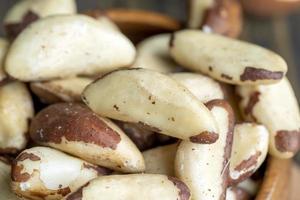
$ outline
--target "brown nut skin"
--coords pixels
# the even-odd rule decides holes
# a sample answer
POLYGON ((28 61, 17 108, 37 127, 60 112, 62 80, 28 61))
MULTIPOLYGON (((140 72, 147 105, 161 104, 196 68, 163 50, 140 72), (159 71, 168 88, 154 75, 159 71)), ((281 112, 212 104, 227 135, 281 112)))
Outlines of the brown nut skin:
POLYGON ((35 21, 37 21, 40 17, 34 12, 30 10, 25 14, 24 13, 23 17, 22 21, 14 23, 8 23, 4 24, 4 26, 6 33, 7 37, 11 40, 14 40, 23 30, 24 29, 30 24, 35 21))
MULTIPOLYGON (((206 32, 211 32, 215 33, 234 38, 236 38, 240 35, 242 28, 243 22, 242 9, 239 0, 212 0, 212 5, 202 9, 203 13, 197 13, 203 15, 200 22, 197 27, 188 27, 191 28, 199 28, 206 32)), ((192 16, 191 12, 193 12, 191 8, 193 0, 188 0, 188 10, 189 14, 188 19, 190 21, 192 16)), ((187 25, 190 26, 195 26, 193 25, 187 25)))
POLYGON ((105 11, 97 10, 91 10, 84 13, 92 17, 96 17, 100 15, 104 15, 111 19, 129 39, 133 41, 133 43, 137 43, 147 37, 161 33, 172 32, 177 30, 181 27, 180 23, 176 20, 168 16, 153 12, 145 11, 141 10, 119 9, 110 9, 105 11))
POLYGON ((216 3, 214 7, 206 11, 204 18, 204 19, 201 26, 204 31, 209 29, 213 32, 226 36, 234 38, 237 38, 240 34, 242 29, 243 21, 241 5, 240 5, 239 1, 235 0, 221 0, 216 3))
POLYGON ((112 169, 125 172, 138 172, 143 171, 145 167, 141 152, 136 147, 124 133, 115 125, 107 119, 98 116, 85 106, 79 103, 57 103, 49 106, 41 111, 33 118, 30 129, 30 136, 36 143, 55 148, 79 157, 92 163, 112 169))
POLYGON ((245 11, 251 14, 264 17, 278 15, 283 15, 296 10, 296 9, 300 7, 300 1, 298 0, 289 1, 287 0, 286 1, 282 0, 241 0, 242 5, 245 11))

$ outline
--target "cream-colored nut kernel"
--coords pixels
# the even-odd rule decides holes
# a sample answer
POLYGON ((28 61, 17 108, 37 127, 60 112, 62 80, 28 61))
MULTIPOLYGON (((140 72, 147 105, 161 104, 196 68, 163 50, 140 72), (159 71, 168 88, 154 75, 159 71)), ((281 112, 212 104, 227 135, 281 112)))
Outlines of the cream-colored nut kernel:
POLYGON ((4 62, 8 47, 9 46, 8 41, 3 38, 0 38, 0 82, 6 78, 6 72, 5 74, 3 67, 4 69, 4 62))
POLYGON ((133 65, 133 67, 150 69, 156 71, 163 73, 167 73, 174 72, 179 70, 179 66, 172 59, 169 54, 169 44, 171 36, 171 34, 159 34, 146 39, 141 42, 137 45, 137 56, 135 61, 133 65))
POLYGON ((175 61, 183 67, 206 74, 220 81, 233 84, 242 85, 253 85, 279 82, 284 76, 287 71, 287 65, 283 58, 271 51, 259 46, 245 42, 229 38, 215 34, 210 34, 202 32, 198 30, 183 30, 174 33, 170 43, 170 52, 175 61))
POLYGON ((53 104, 39 112, 32 120, 30 131, 31 138, 37 143, 55 148, 81 158, 89 162, 115 170, 125 172, 140 172, 145 170, 144 160, 141 153, 129 138, 124 133, 124 132, 108 119, 98 116, 87 107, 85 105, 77 103, 60 103, 56 104, 53 104))
POLYGON ((231 152, 232 139, 232 134, 234 126, 234 117, 233 112, 229 104, 223 100, 212 100, 206 104, 212 113, 218 123, 219 129, 219 139, 213 144, 197 144, 186 141, 182 141, 178 147, 175 160, 175 172, 178 177, 187 184, 190 189, 193 196, 193 200, 214 200, 216 199, 225 200, 228 176, 229 176, 229 160, 231 152))
POLYGON ((11 165, 8 160, 5 159, 7 158, 0 157, 0 194, 1 199, 6 200, 18 200, 17 196, 14 194, 10 187, 11 177, 11 165))
POLYGON ((254 198, 246 191, 241 188, 237 187, 233 186, 235 187, 231 187, 227 188, 226 193, 226 200, 249 200, 254 198))
POLYGON ((15 81, 5 83, 0 86, 0 153, 15 153, 21 150, 26 146, 27 142, 28 122, 34 116, 34 111, 32 99, 28 90, 25 84, 15 81))
POLYGON ((58 200, 70 193, 75 191, 90 180, 108 173, 108 170, 89 163, 56 150, 46 147, 36 147, 22 151, 14 161, 12 167, 12 190, 19 196, 36 200, 58 200))
POLYGON ((5 69, 8 74, 13 77, 25 81, 47 80, 55 78, 62 78, 79 75, 94 75, 131 65, 135 57, 135 49, 133 45, 125 36, 118 32, 107 30, 96 20, 90 17, 82 15, 59 15, 45 18, 33 23, 24 30, 16 39, 11 46, 8 52, 5 65, 5 69))
POLYGON ((300 149, 300 116, 298 103, 293 90, 287 78, 285 78, 278 83, 270 85, 244 86, 237 87, 237 94, 241 97, 240 106, 242 112, 246 120, 256 122, 265 125, 269 131, 270 135, 269 149, 269 153, 274 156, 281 158, 290 158, 300 149))
POLYGON ((34 82, 30 83, 30 87, 34 94, 35 93, 43 102, 48 103, 54 103, 63 101, 66 102, 76 102, 81 101, 81 94, 85 87, 93 81, 93 79, 92 78, 80 77, 72 77, 74 78, 69 78, 57 80, 53 80, 42 82, 34 82))
POLYGON ((170 74, 170 77, 174 79, 181 84, 187 88, 193 95, 197 97, 198 100, 204 103, 214 99, 224 99, 224 94, 220 84, 216 81, 204 75, 186 72, 179 72, 181 73, 176 73, 170 74))
POLYGON ((145 162, 146 168, 145 173, 154 174, 162 174, 170 176, 174 176, 174 161, 178 144, 169 144, 171 145, 160 146, 143 152, 143 156, 145 160, 145 162))
POLYGON ((237 124, 234 129, 234 136, 233 141, 232 152, 230 160, 230 170, 229 185, 236 184, 246 179, 252 175, 261 165, 265 159, 267 155, 269 142, 269 133, 265 126, 252 123, 243 123, 241 124, 237 124))
POLYGON ((218 137, 216 123, 212 115, 206 107, 199 101, 184 87, 166 75, 151 70, 143 69, 135 69, 121 70, 115 71, 105 75, 88 86, 84 91, 82 97, 84 102, 95 112, 102 116, 123 121, 143 124, 153 129, 157 132, 197 143, 212 143, 216 141, 218 137))
POLYGON ((13 7, 9 9, 4 19, 4 24, 8 37, 13 39, 25 28, 31 23, 41 18, 53 15, 70 14, 75 14, 77 9, 76 8, 76 2, 73 0, 19 0, 13 7))
POLYGON ((203 23, 206 11, 214 6, 215 2, 215 0, 188 0, 188 24, 187 24, 189 28, 201 28, 201 26, 203 23))
POLYGON ((121 200, 152 200, 156 199, 171 200, 189 200, 191 196, 190 192, 188 188, 183 182, 176 178, 170 177, 164 175, 152 174, 132 174, 130 175, 117 175, 105 176, 97 178, 91 181, 85 186, 73 193, 64 198, 64 200, 96 200, 100 197, 102 199, 117 200, 123 199, 121 200))

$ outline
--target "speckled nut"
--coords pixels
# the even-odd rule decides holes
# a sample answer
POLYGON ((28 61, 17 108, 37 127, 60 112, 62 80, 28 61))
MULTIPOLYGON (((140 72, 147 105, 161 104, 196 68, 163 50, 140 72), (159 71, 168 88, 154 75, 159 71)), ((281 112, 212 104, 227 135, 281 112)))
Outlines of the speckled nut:
POLYGON ((170 177, 164 175, 152 174, 134 174, 130 175, 119 175, 105 176, 97 178, 91 181, 80 189, 64 198, 64 200, 95 200, 101 198, 101 199, 118 200, 120 199, 125 200, 141 200, 139 199, 148 200, 160 199, 167 200, 189 200, 191 196, 190 192, 188 188, 183 182, 176 178, 170 177))
POLYGON ((233 141, 232 152, 230 160, 230 169, 229 184, 231 185, 236 184, 246 179, 252 175, 261 165, 265 159, 268 151, 269 139, 269 133, 267 129, 263 125, 259 125, 254 123, 243 123, 241 124, 237 124, 234 129, 234 137, 233 141))
POLYGON ((74 78, 69 78, 56 80, 52 80, 43 82, 34 82, 30 83, 30 88, 33 92, 35 94, 40 98, 42 102, 46 103, 67 102, 76 102, 81 101, 81 94, 85 87, 93 81, 93 79, 92 78, 80 77, 72 77, 74 78))
POLYGON ((271 51, 256 45, 218 35, 205 33, 197 30, 183 30, 175 33, 172 38, 170 44, 170 52, 172 57, 182 66, 191 70, 204 73, 220 81, 227 83, 239 85, 255 85, 279 82, 284 76, 287 71, 287 65, 283 58, 271 51))
POLYGON ((3 67, 4 69, 4 62, 8 47, 8 45, 9 45, 7 40, 3 38, 0 38, 0 82, 4 80, 6 77, 6 72, 5 74, 3 67))
POLYGON ((200 102, 185 88, 169 77, 160 73, 150 70, 133 68, 135 69, 128 69, 115 71, 105 75, 88 86, 84 91, 82 97, 84 102, 95 112, 102 116, 128 122, 139 123, 151 128, 157 132, 197 143, 212 143, 216 141, 218 137, 216 123, 212 115, 206 107, 200 102))
POLYGON ((184 72, 179 72, 181 73, 176 73, 170 74, 170 77, 174 79, 181 84, 187 88, 193 95, 197 97, 198 100, 204 103, 205 103, 214 99, 224 99, 224 94, 221 85, 216 81, 211 78, 204 75, 194 73, 184 72))
POLYGON ((28 124, 29 120, 33 117, 34 113, 33 103, 29 92, 25 84, 16 81, 12 81, 0 86, 0 153, 16 153, 26 147, 27 141, 28 124))
POLYGON ((231 188, 227 188, 226 195, 226 200, 249 200, 253 199, 251 195, 246 191, 241 188, 237 187, 229 187, 231 188))
POLYGON ((18 200, 17 196, 14 194, 10 187, 11 177, 11 165, 9 161, 5 158, 4 157, 0 157, 0 189, 1 199, 6 200, 18 200))
POLYGON ((12 180, 12 189, 18 196, 36 200, 58 200, 70 193, 73 192, 85 184, 90 180, 102 175, 107 175, 108 170, 89 163, 56 150, 46 147, 33 147, 35 148, 27 149, 20 153, 13 163, 11 176, 12 180))
POLYGON ((178 144, 169 144, 171 145, 160 146, 143 152, 143 156, 145 160, 145 162, 146 168, 145 173, 154 174, 162 174, 170 176, 174 176, 174 161, 177 149, 178 144))
POLYGON ((83 13, 84 14, 94 18, 99 22, 102 24, 103 28, 104 28, 108 30, 117 31, 119 32, 120 30, 116 24, 109 18, 105 15, 105 12, 95 9, 97 10, 90 10, 83 13))
POLYGON ((229 174, 229 160, 231 152, 232 140, 232 134, 234 126, 234 117, 233 112, 229 104, 223 100, 212 100, 206 104, 212 113, 218 123, 219 131, 219 139, 213 144, 197 144, 186 141, 182 141, 178 147, 178 148, 175 160, 175 172, 178 177, 187 184, 190 189, 193 196, 193 200, 211 200, 216 199, 225 200, 226 194, 227 182, 229 174))
POLYGON ((30 129, 30 137, 37 143, 55 148, 71 154, 92 163, 122 172, 140 172, 145 170, 145 164, 141 153, 128 137, 124 134, 125 133, 109 120, 98 116, 84 105, 76 103, 61 103, 51 105, 40 112, 33 118, 30 129))
POLYGON ((188 25, 187 23, 188 28, 201 29, 205 32, 211 33, 215 33, 235 38, 239 36, 242 28, 242 10, 239 1, 233 0, 188 0, 188 25))
POLYGON ((74 0, 41 0, 43 1, 37 0, 20 0, 11 8, 9 10, 4 19, 4 24, 7 34, 9 38, 13 39, 27 26, 34 21, 44 17, 52 15, 67 14, 72 14, 76 13, 76 4, 74 0))
POLYGON ((293 90, 287 78, 285 78, 278 83, 270 85, 246 86, 237 87, 237 94, 241 97, 240 106, 242 112, 246 120, 256 122, 266 126, 270 133, 270 138, 269 153, 274 156, 281 158, 290 158, 296 153, 297 153, 300 147, 300 116, 298 104, 293 90))
POLYGON ((131 123, 114 120, 116 121, 114 121, 134 143, 138 148, 138 149, 142 151, 150 148, 154 146, 157 141, 157 134, 154 132, 150 130, 145 128, 143 125, 136 123, 131 123))
POLYGON ((59 15, 45 18, 33 23, 18 36, 11 46, 8 52, 5 65, 6 72, 13 77, 25 81, 30 81, 47 80, 57 78, 64 78, 79 75, 94 75, 130 65, 133 61, 135 57, 135 49, 133 45, 125 36, 118 32, 108 31, 96 20, 90 17, 82 15, 59 15), (118 59, 114 58, 118 54, 118 59))
POLYGON ((171 36, 171 34, 159 34, 146 39, 141 42, 137 45, 137 56, 135 61, 133 65, 133 67, 150 69, 151 70, 157 71, 163 73, 167 73, 174 72, 179 70, 179 66, 172 59, 169 54, 169 43, 171 36))

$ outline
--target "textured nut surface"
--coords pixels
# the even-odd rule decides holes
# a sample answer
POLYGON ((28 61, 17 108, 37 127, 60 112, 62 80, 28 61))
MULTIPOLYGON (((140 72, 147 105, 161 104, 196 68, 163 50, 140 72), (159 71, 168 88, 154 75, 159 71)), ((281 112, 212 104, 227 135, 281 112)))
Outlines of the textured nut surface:
POLYGON ((191 195, 189 189, 183 182, 176 178, 170 177, 164 175, 152 174, 134 174, 130 175, 118 175, 106 176, 100 177, 91 181, 85 186, 73 193, 63 199, 68 200, 94 200, 99 199, 99 196, 104 199, 117 200, 141 200, 139 199, 148 200, 158 199, 171 200, 189 200, 191 195))
POLYGON ((85 87, 93 81, 94 80, 90 78, 80 77, 75 77, 73 78, 69 78, 58 80, 53 80, 42 82, 34 82, 30 83, 30 87, 31 89, 41 100, 42 101, 46 103, 52 103, 64 101, 67 102, 76 102, 81 101, 81 94, 85 87))
POLYGON ((212 113, 218 123, 219 129, 219 138, 214 144, 196 144, 186 141, 182 141, 178 147, 175 160, 175 172, 178 177, 188 185, 192 193, 194 200, 201 200, 203 199, 208 200, 217 199, 224 200, 226 195, 227 181, 229 173, 229 160, 231 152, 232 140, 232 134, 234 126, 234 116, 230 105, 223 100, 213 100, 206 104, 212 113))
POLYGON ((269 142, 269 133, 267 129, 263 125, 259 125, 254 123, 244 123, 240 124, 237 124, 234 129, 234 136, 233 141, 232 152, 230 160, 230 178, 229 184, 235 184, 240 182, 246 179, 252 175, 261 165, 265 159, 267 155, 269 142))
POLYGON ((163 73, 167 73, 174 72, 179 70, 179 66, 172 59, 169 54, 169 43, 171 36, 171 34, 159 34, 146 39, 141 42, 137 45, 137 56, 135 61, 133 65, 133 67, 150 69, 151 70, 157 71, 163 73))
POLYGON ((10 183, 11 179, 10 180, 11 174, 11 168, 10 164, 5 161, 6 160, 1 157, 0 158, 0 189, 1 199, 6 200, 18 200, 17 196, 14 194, 10 187, 10 183))
POLYGON ((32 22, 44 17, 52 15, 65 14, 72 14, 76 13, 76 4, 74 0, 55 0, 57 1, 49 0, 21 0, 16 3, 13 7, 9 9, 4 19, 4 23, 7 34, 10 38, 14 38, 28 25, 32 22))
POLYGON ((79 159, 68 155, 56 150, 46 147, 33 147, 35 148, 28 149, 20 153, 13 163, 12 168, 12 187, 15 193, 19 196, 31 199, 35 199, 58 200, 70 193, 76 190, 90 180, 99 176, 107 174, 107 169, 102 168, 79 159))
POLYGON ((270 139, 269 152, 274 156, 282 158, 290 158, 300 149, 300 116, 298 104, 293 90, 287 78, 285 78, 278 83, 270 85, 250 86, 245 86, 237 87, 237 92, 240 97, 241 95, 240 108, 246 120, 258 122, 266 126, 270 133, 270 139))
POLYGON ((6 78, 6 72, 5 74, 3 67, 4 69, 4 64, 5 56, 7 52, 8 46, 9 45, 7 40, 3 38, 0 38, 0 82, 6 78))
POLYGON ((220 81, 233 84, 242 85, 252 85, 272 83, 280 81, 284 76, 287 70, 287 65, 283 58, 271 51, 259 46, 245 42, 229 38, 214 34, 210 34, 195 30, 182 30, 175 33, 171 42, 170 48, 171 56, 183 67, 196 71, 204 73, 220 81))
POLYGON ((25 84, 16 81, 12 81, 4 84, 0 86, 0 153, 15 153, 23 149, 27 142, 28 122, 32 118, 34 114, 34 110, 32 100, 29 92, 25 84))
POLYGON ((13 77, 24 81, 43 80, 47 80, 55 78, 63 78, 78 75, 93 75, 113 70, 122 67, 130 65, 133 61, 135 56, 135 49, 133 45, 125 36, 118 32, 107 30, 96 20, 90 17, 82 15, 59 15, 45 18, 33 23, 22 32, 13 43, 8 52, 5 65, 6 72, 13 77))
POLYGON ((51 105, 40 112, 33 118, 30 129, 30 137, 37 143, 55 148, 79 157, 92 163, 119 171, 128 172, 139 172, 145 169, 143 157, 141 153, 129 138, 124 134, 125 133, 109 120, 98 116, 83 104, 75 103, 61 103, 51 105))
POLYGON ((196 143, 211 143, 215 142, 218 136, 214 118, 207 108, 200 102, 185 88, 169 77, 160 73, 145 69, 132 69, 130 70, 118 70, 103 76, 88 86, 83 93, 83 101, 95 112, 102 116, 123 121, 138 123, 148 126, 160 133, 187 140, 190 140, 196 143))
POLYGON ((179 72, 181 73, 176 73, 170 74, 170 77, 174 79, 181 84, 187 88, 193 95, 197 97, 198 100, 204 103, 214 99, 224 99, 224 94, 220 84, 216 81, 204 75, 186 72, 179 72))
POLYGON ((170 144, 172 145, 167 145, 154 148, 143 152, 143 156, 145 160, 145 162, 146 168, 145 173, 154 174, 162 174, 170 176, 174 176, 174 162, 177 148, 178 144, 170 144))

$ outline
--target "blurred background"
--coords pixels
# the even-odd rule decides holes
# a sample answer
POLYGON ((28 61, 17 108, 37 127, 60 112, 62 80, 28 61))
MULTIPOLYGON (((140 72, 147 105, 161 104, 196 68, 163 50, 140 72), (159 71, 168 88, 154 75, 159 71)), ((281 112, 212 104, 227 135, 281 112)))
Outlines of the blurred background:
MULTIPOLYGON (((244 23, 240 39, 252 42, 268 48, 280 54, 287 62, 289 67, 288 76, 295 90, 298 100, 300 100, 300 55, 298 55, 300 51, 300 3, 297 3, 291 6, 281 5, 275 5, 271 2, 300 2, 300 0, 245 0, 243 1, 253 2, 252 8, 252 12, 243 12, 244 23), (259 10, 261 15, 269 15, 262 17, 258 17, 256 11, 259 10), (293 11, 281 13, 282 9, 285 11, 291 7, 293 11), (259 9, 254 9, 255 15, 253 13, 253 5, 259 9), (270 8, 272 8, 273 12, 270 12, 270 8), (263 2, 268 2, 264 4, 263 2)), ((154 11, 169 15, 183 22, 187 19, 187 10, 186 1, 182 0, 77 0, 77 3, 79 12, 94 8, 106 9, 107 8, 135 8, 154 11)), ((3 19, 7 10, 17 1, 13 0, 0 0, 0 19, 3 19)), ((4 36, 3 26, 1 26, 0 31, 1 36, 4 36)), ((300 154, 296 158, 300 164, 300 154)))

